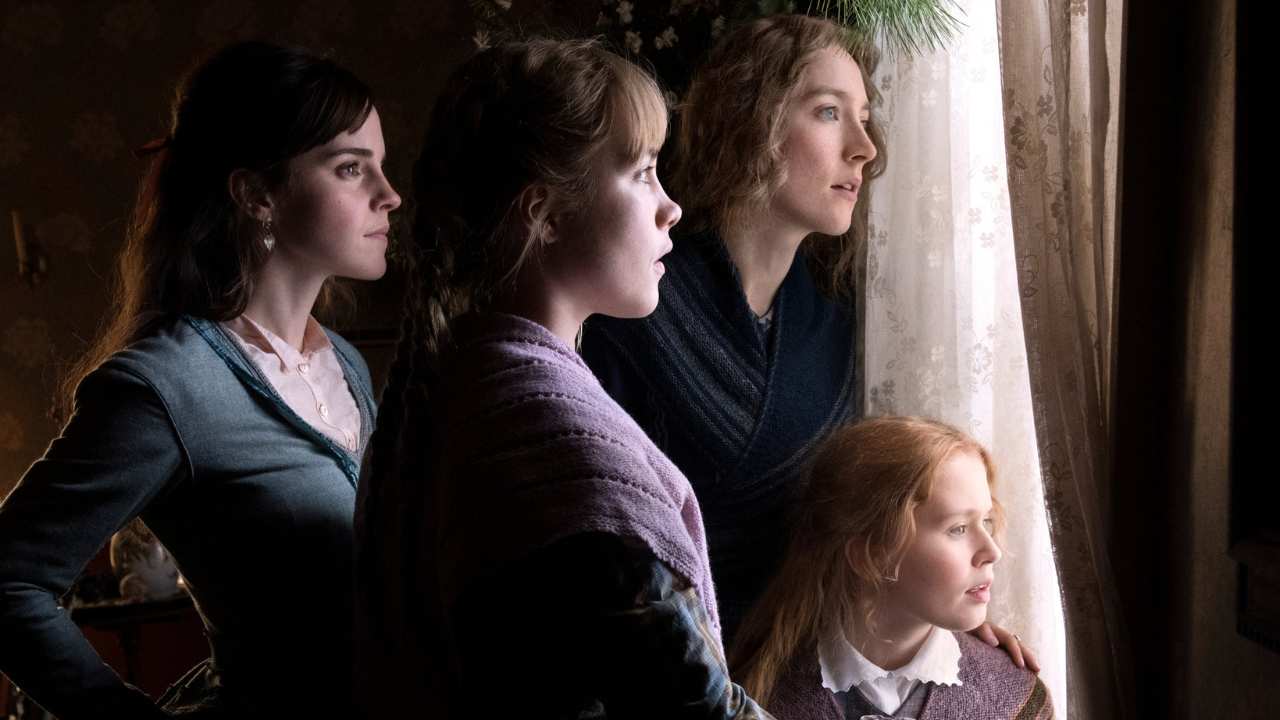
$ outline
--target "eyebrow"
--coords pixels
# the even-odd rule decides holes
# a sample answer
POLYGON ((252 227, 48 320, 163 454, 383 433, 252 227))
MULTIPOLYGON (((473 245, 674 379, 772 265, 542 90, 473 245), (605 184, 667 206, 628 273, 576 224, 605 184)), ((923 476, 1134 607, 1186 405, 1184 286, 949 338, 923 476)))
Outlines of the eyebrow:
POLYGON ((984 512, 976 508, 972 508, 945 513, 938 516, 942 519, 965 518, 980 515, 990 515, 994 510, 994 506, 992 508, 984 512))
MULTIPOLYGON (((847 101, 851 100, 851 96, 843 90, 830 86, 817 86, 804 93, 802 99, 807 100, 820 95, 832 95, 847 101)), ((859 111, 866 111, 870 105, 865 101, 859 109, 859 111)))
POLYGON ((374 156, 373 151, 367 148, 355 147, 348 147, 346 148, 339 148, 325 153, 323 158, 328 159, 347 154, 370 158, 374 156))

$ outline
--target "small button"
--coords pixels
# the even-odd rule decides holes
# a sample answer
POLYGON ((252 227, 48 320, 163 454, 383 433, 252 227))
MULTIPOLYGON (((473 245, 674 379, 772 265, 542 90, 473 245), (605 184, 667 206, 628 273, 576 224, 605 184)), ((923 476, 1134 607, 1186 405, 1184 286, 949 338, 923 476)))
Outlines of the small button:
POLYGON ((309 362, 303 362, 298 365, 298 371, 303 374, 307 374, 309 370, 309 362))
POLYGON ((328 410, 327 405, 323 403, 318 403, 318 410, 320 414, 323 418, 328 418, 328 410))

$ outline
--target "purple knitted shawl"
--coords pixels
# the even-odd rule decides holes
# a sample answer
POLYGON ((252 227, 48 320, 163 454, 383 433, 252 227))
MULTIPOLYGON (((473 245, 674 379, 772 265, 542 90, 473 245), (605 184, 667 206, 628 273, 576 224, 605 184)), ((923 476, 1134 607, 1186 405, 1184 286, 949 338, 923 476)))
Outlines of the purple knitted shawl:
MULTIPOLYGON (((923 707, 917 720, 1051 720, 1053 712, 1047 689, 1032 672, 1017 668, 1007 654, 965 633, 955 633, 962 653, 959 663, 960 686, 929 686, 923 707)), ((799 655, 805 661, 795 663, 791 671, 779 680, 768 709, 779 720, 845 720, 844 711, 834 694, 822 686, 816 650, 799 655)))
POLYGON ((446 607, 474 580, 501 573, 506 566, 554 542, 580 533, 604 532, 641 541, 662 561, 697 589, 719 642, 719 621, 699 505, 686 478, 606 392, 579 356, 546 328, 517 316, 488 313, 463 319, 454 333, 455 346, 443 375, 438 402, 443 402, 442 453, 437 477, 439 580, 446 607))

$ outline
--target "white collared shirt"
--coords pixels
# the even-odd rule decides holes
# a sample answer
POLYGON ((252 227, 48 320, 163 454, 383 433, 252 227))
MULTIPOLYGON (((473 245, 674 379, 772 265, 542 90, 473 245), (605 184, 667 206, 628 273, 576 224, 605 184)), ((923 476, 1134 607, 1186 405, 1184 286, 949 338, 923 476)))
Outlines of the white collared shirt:
POLYGON ((347 383, 335 350, 324 330, 314 318, 308 317, 301 351, 244 314, 234 319, 220 324, 231 334, 289 407, 301 418, 342 447, 352 452, 358 450, 361 428, 361 419, 359 409, 347 383))
POLYGON ((919 684, 929 682, 941 685, 963 685, 958 676, 960 653, 959 644, 951 632, 934 627, 910 662, 896 670, 884 670, 865 658, 849 641, 843 631, 829 632, 819 646, 818 651, 823 687, 834 692, 847 692, 855 687, 874 705, 887 714, 895 713, 919 684))

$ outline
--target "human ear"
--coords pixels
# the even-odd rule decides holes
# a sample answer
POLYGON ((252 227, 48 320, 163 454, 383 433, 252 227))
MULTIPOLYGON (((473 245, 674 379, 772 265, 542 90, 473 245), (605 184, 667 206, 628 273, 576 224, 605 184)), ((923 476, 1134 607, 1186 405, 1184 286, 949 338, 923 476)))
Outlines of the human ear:
POLYGON ((274 207, 274 202, 263 179, 258 173, 245 169, 237 169, 228 176, 228 192, 238 208, 248 216, 260 222, 270 221, 274 207))
POLYGON ((550 190, 545 185, 533 184, 524 189, 519 196, 517 202, 520 221, 525 228, 527 237, 534 238, 544 244, 552 244, 558 240, 558 224, 552 211, 552 199, 550 190))

